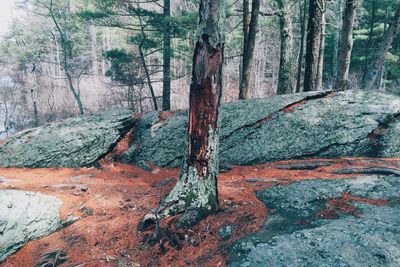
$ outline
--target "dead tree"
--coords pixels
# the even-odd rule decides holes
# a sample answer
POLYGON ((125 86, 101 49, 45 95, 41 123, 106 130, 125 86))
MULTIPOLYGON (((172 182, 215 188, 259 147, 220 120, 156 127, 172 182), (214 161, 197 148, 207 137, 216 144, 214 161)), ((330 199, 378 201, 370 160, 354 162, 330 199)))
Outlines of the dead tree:
POLYGON ((188 143, 187 151, 178 182, 168 196, 163 200, 154 214, 147 215, 139 226, 147 225, 146 221, 155 222, 160 219, 177 214, 183 213, 178 223, 182 227, 191 226, 218 208, 217 178, 218 170, 218 149, 219 145, 218 124, 218 116, 222 87, 223 43, 219 29, 221 0, 200 0, 199 23, 193 59, 192 78, 190 89, 189 110, 188 143))

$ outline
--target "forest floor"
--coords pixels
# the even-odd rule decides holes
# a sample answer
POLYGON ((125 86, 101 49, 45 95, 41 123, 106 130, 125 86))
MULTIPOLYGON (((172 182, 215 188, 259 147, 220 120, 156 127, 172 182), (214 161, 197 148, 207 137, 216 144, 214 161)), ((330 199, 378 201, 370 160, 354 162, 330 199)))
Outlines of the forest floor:
POLYGON ((234 166, 230 170, 219 175, 219 184, 220 210, 191 229, 185 230, 175 229, 171 224, 176 218, 163 221, 161 227, 164 233, 162 241, 151 247, 144 240, 153 232, 137 233, 136 228, 141 218, 157 205, 162 196, 168 193, 175 183, 179 174, 179 169, 160 168, 153 166, 153 171, 149 172, 133 166, 105 161, 100 162, 102 168, 78 168, 40 169, 0 168, 0 176, 7 178, 6 182, 0 183, 0 189, 15 189, 39 192, 59 197, 63 202, 61 214, 64 221, 70 214, 77 218, 76 222, 46 237, 30 242, 0 265, 4 267, 13 266, 35 266, 43 254, 63 250, 68 260, 59 266, 225 266, 230 246, 238 239, 259 230, 268 215, 268 210, 256 197, 256 191, 279 185, 286 185, 299 180, 316 179, 335 179, 351 177, 349 174, 336 174, 335 170, 370 167, 389 168, 399 168, 400 159, 340 158, 342 159, 316 159, 275 162, 257 166, 242 167, 234 166), (233 233, 229 240, 222 240, 218 229, 229 224, 233 226, 233 233))

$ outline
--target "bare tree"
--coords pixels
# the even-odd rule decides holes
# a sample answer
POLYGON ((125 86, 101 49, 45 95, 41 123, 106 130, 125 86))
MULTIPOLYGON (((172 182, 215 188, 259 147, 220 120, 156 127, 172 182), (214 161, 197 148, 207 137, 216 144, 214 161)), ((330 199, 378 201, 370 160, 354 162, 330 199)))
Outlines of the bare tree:
POLYGON ((61 64, 64 70, 65 75, 68 83, 69 88, 75 99, 79 108, 79 112, 82 116, 84 114, 84 110, 83 105, 81 99, 79 90, 76 89, 74 85, 73 76, 70 66, 69 60, 71 48, 71 40, 69 40, 66 29, 62 29, 60 24, 57 20, 57 17, 54 8, 53 0, 50 0, 49 5, 43 4, 48 10, 51 18, 57 30, 59 36, 61 48, 62 56, 61 64))

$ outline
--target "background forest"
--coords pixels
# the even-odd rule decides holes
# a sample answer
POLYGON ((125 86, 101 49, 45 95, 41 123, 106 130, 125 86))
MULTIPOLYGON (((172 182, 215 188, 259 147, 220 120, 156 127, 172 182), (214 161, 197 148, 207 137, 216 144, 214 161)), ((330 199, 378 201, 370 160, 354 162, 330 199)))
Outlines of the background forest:
MULTIPOLYGON (((17 0, 19 15, 10 26, 9 31, 0 40, 0 137, 28 127, 41 125, 59 119, 111 109, 128 107, 137 112, 184 109, 188 107, 191 64, 197 20, 198 0, 17 0)), ((345 89, 363 89, 384 90, 400 94, 400 37, 398 33, 400 2, 395 0, 361 0, 357 1, 301 0, 226 0, 224 7, 225 14, 224 27, 225 48, 223 94, 222 102, 231 102, 239 99, 258 98, 276 94, 284 94, 314 90, 336 89, 340 49, 349 47, 341 43, 342 29, 347 26, 348 5, 355 4, 349 77, 345 84, 345 89), (313 81, 307 67, 307 31, 318 43, 318 53, 314 53, 318 66, 313 81), (310 34, 309 22, 317 24, 318 32, 315 37, 310 34), (309 9, 316 3, 316 13, 309 9), (383 53, 383 64, 378 59, 383 53), (376 77, 371 84, 371 77, 376 77)))

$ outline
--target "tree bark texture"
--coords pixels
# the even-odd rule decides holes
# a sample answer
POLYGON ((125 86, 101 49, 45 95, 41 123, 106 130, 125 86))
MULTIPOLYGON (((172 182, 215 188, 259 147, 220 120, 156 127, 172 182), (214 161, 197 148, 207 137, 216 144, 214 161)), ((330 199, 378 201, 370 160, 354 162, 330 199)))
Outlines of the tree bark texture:
POLYGON ((341 32, 339 52, 338 60, 337 77, 335 89, 338 91, 342 91, 347 89, 349 76, 349 69, 350 65, 351 55, 353 44, 353 27, 355 15, 355 11, 357 0, 346 0, 343 18, 343 23, 341 32))
POLYGON ((218 111, 220 103, 222 88, 223 44, 219 28, 221 0, 200 0, 199 25, 193 58, 192 81, 190 86, 188 140, 187 154, 182 167, 179 181, 168 196, 160 206, 161 217, 169 216, 175 214, 184 212, 179 221, 182 226, 190 226, 217 209, 218 205, 217 180, 218 168, 218 148, 219 144, 218 133, 218 111))
POLYGON ((170 18, 171 14, 170 7, 170 0, 164 0, 163 10, 164 8, 163 14, 164 18, 165 28, 163 32, 163 80, 162 109, 165 111, 171 109, 170 103, 171 81, 171 49, 170 18))
POLYGON ((326 0, 321 0, 323 12, 322 10, 321 29, 321 36, 319 50, 318 62, 317 81, 317 90, 322 90, 323 88, 323 81, 324 61, 325 45, 326 25, 326 0))
POLYGON ((307 12, 307 0, 304 0, 302 7, 300 3, 299 4, 300 15, 301 23, 301 28, 300 35, 301 33, 300 48, 298 62, 297 71, 296 92, 297 93, 301 92, 301 87, 302 73, 303 63, 304 49, 306 37, 306 28, 307 20, 306 22, 307 12))
POLYGON ((293 93, 292 78, 292 62, 293 40, 293 30, 291 14, 288 3, 284 0, 279 0, 278 2, 280 10, 279 12, 280 30, 281 47, 280 48, 280 61, 278 81, 277 95, 285 94, 289 94, 293 93))
POLYGON ((242 67, 240 83, 239 94, 239 99, 250 99, 250 86, 252 70, 254 52, 256 39, 256 34, 257 30, 259 13, 260 7, 260 0, 252 0, 252 8, 251 17, 248 29, 248 35, 243 37, 245 38, 244 44, 242 60, 242 67))
POLYGON ((307 32, 306 55, 305 77, 304 80, 304 92, 317 90, 317 81, 318 63, 320 43, 321 39, 322 25, 322 11, 323 13, 322 4, 322 0, 310 0, 309 9, 309 14, 307 32))

